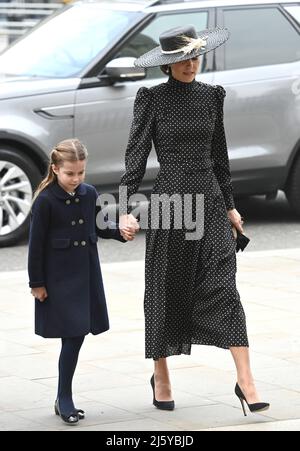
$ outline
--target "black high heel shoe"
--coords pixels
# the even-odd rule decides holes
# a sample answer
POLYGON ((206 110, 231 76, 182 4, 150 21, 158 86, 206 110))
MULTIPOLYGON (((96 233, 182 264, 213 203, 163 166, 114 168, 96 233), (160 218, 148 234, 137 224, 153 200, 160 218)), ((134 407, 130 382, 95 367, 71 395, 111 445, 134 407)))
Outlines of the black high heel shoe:
POLYGON ((55 414, 61 417, 62 420, 66 423, 70 425, 74 425, 78 423, 79 421, 79 416, 78 412, 71 413, 69 416, 67 416, 61 413, 60 411, 58 399, 57 399, 54 406, 55 414))
POLYGON ((152 387, 153 393, 153 405, 159 409, 162 410, 173 411, 175 408, 175 402, 173 401, 157 401, 155 397, 155 388, 154 375, 152 375, 150 382, 152 387))
POLYGON ((244 416, 248 416, 247 415, 244 403, 245 401, 251 413, 253 413, 265 411, 269 409, 271 404, 267 403, 259 403, 249 404, 245 396, 240 388, 238 384, 236 384, 235 389, 235 393, 236 395, 240 400, 244 414, 244 416))

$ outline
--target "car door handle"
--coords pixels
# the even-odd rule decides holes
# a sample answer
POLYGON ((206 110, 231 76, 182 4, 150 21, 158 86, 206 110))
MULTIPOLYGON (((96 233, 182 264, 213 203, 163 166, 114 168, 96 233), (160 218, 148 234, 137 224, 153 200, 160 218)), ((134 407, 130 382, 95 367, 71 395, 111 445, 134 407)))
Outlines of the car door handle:
POLYGON ((74 105, 63 105, 65 106, 51 107, 50 107, 35 109, 34 112, 35 113, 45 119, 52 120, 59 120, 74 119, 74 105))

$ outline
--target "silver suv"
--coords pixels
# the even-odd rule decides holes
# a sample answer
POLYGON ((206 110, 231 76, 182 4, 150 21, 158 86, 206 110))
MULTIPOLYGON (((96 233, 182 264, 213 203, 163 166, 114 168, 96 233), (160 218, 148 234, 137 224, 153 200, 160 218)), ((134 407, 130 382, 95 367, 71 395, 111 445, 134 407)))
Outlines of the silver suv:
MULTIPOLYGON (((164 82, 164 76, 158 68, 145 71, 133 67, 134 59, 159 44, 158 37, 161 32, 174 26, 195 23, 199 29, 221 25, 230 29, 231 37, 227 44, 203 57, 199 79, 206 83, 223 85, 226 89, 226 127, 235 192, 238 197, 264 193, 268 198, 275 198, 278 189, 284 190, 294 211, 300 215, 300 2, 282 0, 278 3, 271 0, 243 0, 174 1, 82 2, 71 4, 35 28, 0 55, 0 246, 13 244, 23 236, 27 228, 33 190, 46 169, 48 152, 57 142, 68 137, 76 136, 86 144, 90 154, 87 181, 107 191, 116 190, 124 167, 124 156, 132 115, 133 102, 138 88, 164 82)), ((157 161, 153 151, 148 162, 148 168, 142 188, 148 190, 157 172, 157 161)))

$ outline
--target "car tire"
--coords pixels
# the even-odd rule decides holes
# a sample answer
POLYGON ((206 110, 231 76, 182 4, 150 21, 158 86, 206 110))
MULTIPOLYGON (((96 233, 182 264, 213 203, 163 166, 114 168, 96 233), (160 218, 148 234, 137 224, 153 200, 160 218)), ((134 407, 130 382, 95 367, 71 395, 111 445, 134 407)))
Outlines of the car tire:
POLYGON ((299 155, 291 170, 287 184, 286 191, 285 189, 286 196, 292 209, 296 214, 299 218, 300 216, 300 155, 299 155))
POLYGON ((33 193, 41 178, 41 175, 39 170, 30 158, 21 153, 18 149, 8 146, 0 145, 0 247, 11 246, 15 244, 25 236, 28 231, 33 193))

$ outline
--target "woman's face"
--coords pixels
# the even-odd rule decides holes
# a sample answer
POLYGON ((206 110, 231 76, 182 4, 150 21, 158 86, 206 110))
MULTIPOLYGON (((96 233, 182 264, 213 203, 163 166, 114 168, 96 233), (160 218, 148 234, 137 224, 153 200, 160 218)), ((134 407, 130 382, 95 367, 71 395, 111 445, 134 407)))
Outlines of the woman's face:
POLYGON ((200 57, 196 57, 191 59, 173 64, 171 66, 172 77, 179 81, 188 83, 192 82, 195 78, 199 70, 200 62, 200 57))

